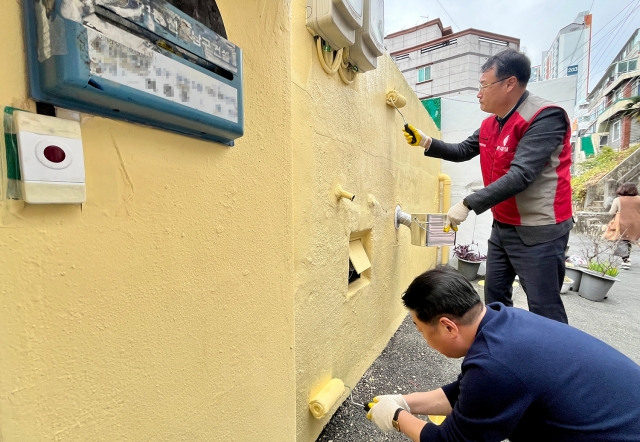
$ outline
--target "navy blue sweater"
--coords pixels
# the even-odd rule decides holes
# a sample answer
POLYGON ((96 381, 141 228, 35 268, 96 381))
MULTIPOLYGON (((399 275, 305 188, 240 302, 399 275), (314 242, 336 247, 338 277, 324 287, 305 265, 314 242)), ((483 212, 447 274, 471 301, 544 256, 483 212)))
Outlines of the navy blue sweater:
POLYGON ((509 437, 511 442, 528 441, 581 441, 640 441, 640 366, 607 344, 571 326, 539 316, 517 308, 508 308, 498 302, 487 306, 487 312, 480 325, 475 339, 462 363, 461 374, 456 382, 442 387, 453 408, 452 413, 441 426, 426 424, 421 433, 421 442, 434 441, 501 441, 509 437))

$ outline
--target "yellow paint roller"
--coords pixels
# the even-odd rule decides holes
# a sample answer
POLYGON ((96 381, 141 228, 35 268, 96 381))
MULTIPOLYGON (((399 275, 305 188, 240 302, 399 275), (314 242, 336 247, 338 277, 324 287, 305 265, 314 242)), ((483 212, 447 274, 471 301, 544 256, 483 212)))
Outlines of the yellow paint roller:
POLYGON ((340 379, 334 378, 329 381, 309 402, 309 408, 313 416, 317 419, 323 418, 342 396, 345 388, 344 384, 340 379))
POLYGON ((416 143, 416 138, 414 133, 409 127, 404 116, 400 111, 399 108, 406 106, 406 98, 394 90, 387 92, 386 97, 386 103, 390 106, 396 109, 396 110, 401 116, 404 122, 404 128, 407 133, 412 136, 412 143, 416 143))

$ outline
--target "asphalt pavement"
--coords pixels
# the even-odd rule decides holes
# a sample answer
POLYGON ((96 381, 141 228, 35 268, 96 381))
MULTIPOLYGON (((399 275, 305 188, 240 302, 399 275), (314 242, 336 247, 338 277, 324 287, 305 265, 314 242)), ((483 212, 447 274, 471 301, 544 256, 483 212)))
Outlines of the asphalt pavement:
MULTIPOLYGON (((362 407, 353 403, 365 404, 378 394, 407 394, 412 392, 432 390, 455 380, 458 376, 462 359, 448 359, 428 347, 408 315, 384 350, 353 389, 352 400, 348 397, 337 410, 318 438, 316 442, 409 441, 406 437, 396 432, 382 433, 376 426, 366 419, 366 413, 362 407)), ((617 281, 608 293, 608 298, 601 302, 590 301, 571 291, 562 297, 568 316, 570 324, 606 342, 640 364, 640 284, 640 249, 634 247, 631 256, 631 269, 621 270, 617 281)), ((580 255, 584 238, 572 233, 569 242, 569 255, 575 254, 580 255)), ((527 309, 526 296, 520 287, 514 291, 514 306, 527 309)), ((482 287, 474 280, 474 284, 483 300, 482 287)))

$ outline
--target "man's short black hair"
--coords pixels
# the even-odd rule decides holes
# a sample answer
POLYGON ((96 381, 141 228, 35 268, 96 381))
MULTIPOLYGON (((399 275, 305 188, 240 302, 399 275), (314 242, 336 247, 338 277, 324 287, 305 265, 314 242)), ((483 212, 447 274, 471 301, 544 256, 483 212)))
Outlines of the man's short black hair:
MULTIPOLYGON (((414 279, 405 292, 402 297, 405 307, 414 312, 419 320, 425 323, 432 323, 444 315, 466 325, 475 319, 476 314, 465 315, 481 302, 479 295, 468 280, 452 268, 442 266, 425 272, 414 279)), ((481 311, 477 309, 477 314, 481 311)))
POLYGON ((524 54, 512 48, 508 48, 488 58, 486 62, 482 65, 481 70, 483 73, 492 68, 495 68, 496 79, 500 80, 515 76, 521 87, 526 87, 531 75, 531 63, 528 57, 524 54))

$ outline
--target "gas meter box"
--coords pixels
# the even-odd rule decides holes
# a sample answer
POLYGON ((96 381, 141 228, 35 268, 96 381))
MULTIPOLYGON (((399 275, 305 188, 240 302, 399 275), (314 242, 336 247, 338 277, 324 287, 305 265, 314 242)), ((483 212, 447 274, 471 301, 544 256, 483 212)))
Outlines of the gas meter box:
POLYGON ((363 26, 364 0, 307 0, 307 15, 306 26, 313 35, 318 35, 328 42, 332 49, 336 50, 350 46, 354 44, 356 37, 356 31, 363 26))
POLYGON ((355 43, 349 49, 349 61, 354 65, 358 67, 358 71, 363 72, 373 70, 377 68, 377 57, 383 55, 384 25, 384 0, 364 0, 364 16, 362 28, 356 32, 356 36, 355 43))
POLYGON ((135 122, 186 135, 230 145, 244 133, 242 54, 241 49, 163 0, 132 0, 125 2, 118 0, 31 0, 23 2, 30 92, 35 100, 78 111, 135 122))

